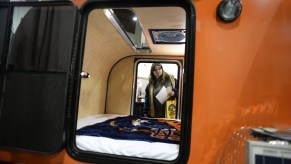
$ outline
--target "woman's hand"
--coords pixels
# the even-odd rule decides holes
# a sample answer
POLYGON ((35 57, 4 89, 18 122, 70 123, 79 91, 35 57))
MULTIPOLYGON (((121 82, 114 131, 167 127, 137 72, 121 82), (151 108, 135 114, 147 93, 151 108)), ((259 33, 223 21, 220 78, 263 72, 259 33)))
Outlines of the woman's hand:
POLYGON ((169 96, 171 97, 175 95, 174 91, 172 91, 168 93, 168 97, 169 96))

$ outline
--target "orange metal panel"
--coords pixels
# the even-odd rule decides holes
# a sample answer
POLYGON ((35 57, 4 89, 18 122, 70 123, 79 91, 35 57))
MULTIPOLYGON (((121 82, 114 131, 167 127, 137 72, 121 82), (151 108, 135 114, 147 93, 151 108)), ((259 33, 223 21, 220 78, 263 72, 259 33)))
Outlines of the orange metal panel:
POLYGON ((199 1, 194 1, 197 15, 196 48, 195 73, 193 114, 192 125, 191 147, 189 163, 216 163, 221 155, 227 140, 236 128, 252 126, 267 126, 281 128, 290 127, 291 123, 291 103, 289 102, 291 94, 291 58, 290 54, 291 50, 291 32, 288 27, 291 27, 291 1, 285 0, 272 1, 274 0, 254 1, 242 0, 243 9, 240 17, 235 22, 229 23, 223 23, 216 18, 216 8, 221 0, 201 0, 199 1))
POLYGON ((0 163, 3 162, 21 163, 24 164, 62 164, 60 163, 69 164, 83 164, 83 163, 72 159, 66 152, 65 150, 61 151, 61 152, 54 155, 43 155, 25 152, 17 151, 0 151, 0 163))

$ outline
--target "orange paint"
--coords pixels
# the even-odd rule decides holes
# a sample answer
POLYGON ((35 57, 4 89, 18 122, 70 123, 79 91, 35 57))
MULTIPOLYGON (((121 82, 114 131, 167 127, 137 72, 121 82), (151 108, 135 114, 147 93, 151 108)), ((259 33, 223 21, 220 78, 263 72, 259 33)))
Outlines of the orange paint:
MULTIPOLYGON (((290 29, 291 25, 291 0, 259 0, 255 1, 241 0, 243 7, 242 13, 238 19, 231 23, 226 23, 222 22, 216 18, 216 8, 221 0, 194 0, 194 5, 196 9, 197 18, 196 23, 196 50, 194 82, 194 90, 191 144, 190 155, 188 163, 193 164, 201 163, 206 164, 217 163, 224 151, 225 146, 231 136, 241 127, 264 126, 279 128, 290 128, 291 124, 291 105, 290 101, 291 97, 291 33, 290 29)), ((82 163, 74 160, 64 150, 54 155, 42 155, 17 151, 8 151, 0 150, 0 161, 4 161, 18 163, 65 163, 69 164, 82 163)), ((79 6, 85 1, 81 0, 72 1, 79 6)))
POLYGON ((237 128, 253 126, 266 126, 280 128, 286 128, 291 126, 290 112, 291 106, 290 100, 291 70, 291 58, 290 54, 291 50, 291 33, 288 29, 291 24, 291 5, 291 1, 285 0, 274 1, 270 0, 264 1, 252 1, 242 0, 243 9, 239 19, 231 23, 224 23, 217 20, 215 15, 216 7, 220 1, 205 0, 201 1, 194 1, 197 15, 196 46, 194 97, 192 125, 191 147, 189 163, 216 163, 223 151, 225 145, 228 139, 237 128))
POLYGON ((65 150, 53 155, 44 155, 31 153, 27 152, 17 151, 0 151, 0 161, 16 163, 36 164, 55 164, 59 163, 76 164, 82 164, 82 162, 77 161, 73 159, 67 154, 65 150))

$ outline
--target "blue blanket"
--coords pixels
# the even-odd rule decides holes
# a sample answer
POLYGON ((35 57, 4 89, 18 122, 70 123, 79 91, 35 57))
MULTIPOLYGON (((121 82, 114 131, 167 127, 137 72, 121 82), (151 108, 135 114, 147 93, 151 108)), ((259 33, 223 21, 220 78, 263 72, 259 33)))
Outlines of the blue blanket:
POLYGON ((102 137, 106 137, 114 139, 131 140, 135 140, 151 142, 160 142, 178 144, 180 140, 180 122, 178 121, 158 119, 143 118, 139 118, 132 116, 128 116, 124 117, 119 117, 102 122, 87 126, 77 130, 77 135, 82 135, 102 137))

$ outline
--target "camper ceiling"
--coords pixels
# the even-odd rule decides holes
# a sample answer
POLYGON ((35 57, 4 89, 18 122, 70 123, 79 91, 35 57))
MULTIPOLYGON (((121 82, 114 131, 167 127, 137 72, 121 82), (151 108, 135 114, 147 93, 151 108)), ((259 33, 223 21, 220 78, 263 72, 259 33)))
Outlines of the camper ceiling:
MULTIPOLYGON (((149 29, 177 29, 177 30, 186 28, 185 21, 186 23, 186 17, 185 13, 183 9, 178 7, 158 7, 160 8, 154 7, 156 8, 132 8, 133 12, 134 11, 138 18, 141 24, 145 37, 152 52, 149 54, 156 55, 174 55, 183 56, 184 54, 185 48, 185 44, 153 44, 153 42, 150 34, 149 29)), ((141 54, 145 54, 143 53, 138 53, 141 54)))
POLYGON ((149 29, 185 29, 186 27, 186 17, 185 12, 182 8, 176 7, 162 7, 158 9, 156 8, 133 8, 140 20, 142 28, 143 28, 145 36, 152 51, 151 55, 152 54, 163 55, 179 55, 183 56, 184 54, 185 48, 185 44, 153 44, 149 31, 149 29))

